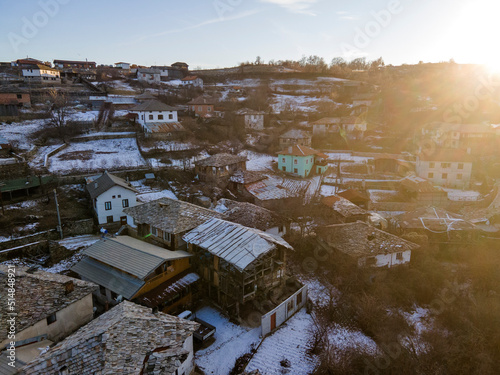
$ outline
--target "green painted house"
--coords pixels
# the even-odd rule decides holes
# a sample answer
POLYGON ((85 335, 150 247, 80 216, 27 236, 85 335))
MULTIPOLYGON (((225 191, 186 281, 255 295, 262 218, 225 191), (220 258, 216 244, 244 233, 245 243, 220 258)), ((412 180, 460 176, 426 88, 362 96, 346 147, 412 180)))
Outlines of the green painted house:
POLYGON ((326 160, 327 156, 317 151, 306 146, 298 145, 289 147, 282 151, 278 152, 278 166, 279 170, 304 178, 309 176, 313 170, 317 174, 323 174, 328 167, 326 160))

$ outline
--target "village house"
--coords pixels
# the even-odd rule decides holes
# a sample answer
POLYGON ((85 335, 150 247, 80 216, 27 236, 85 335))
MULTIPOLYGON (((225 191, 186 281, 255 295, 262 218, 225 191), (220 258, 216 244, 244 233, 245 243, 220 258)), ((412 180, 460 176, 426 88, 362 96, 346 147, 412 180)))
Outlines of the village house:
POLYGON ((131 63, 122 62, 118 62, 114 64, 116 68, 124 70, 130 70, 131 65, 129 64, 131 63))
MULTIPOLYGON (((189 250, 193 255, 193 266, 203 280, 207 295, 231 315, 238 317, 244 316, 248 308, 254 312, 256 306, 260 306, 259 310, 264 314, 280 305, 286 299, 298 291, 302 291, 302 285, 295 283, 287 283, 286 268, 286 250, 294 250, 289 244, 278 236, 268 234, 256 229, 246 227, 220 219, 214 218, 192 230, 183 237, 189 245, 189 250), (287 285, 292 287, 288 290, 287 285)), ((290 306, 295 310, 297 304, 295 300, 290 306)), ((304 302, 301 293, 299 305, 304 302)), ((274 329, 277 325, 275 315, 274 320, 274 329)))
POLYGON ((128 217, 128 228, 129 234, 135 237, 143 238, 147 241, 172 250, 185 249, 188 247, 181 237, 190 230, 207 221, 214 217, 221 217, 222 215, 214 211, 186 202, 164 197, 160 199, 139 205, 135 207, 123 210, 128 217))
POLYGON ((22 69, 22 73, 25 83, 32 84, 41 84, 60 85, 61 81, 60 71, 57 70, 45 65, 37 64, 33 64, 31 65, 24 65, 22 69))
POLYGON ((94 293, 95 297, 103 303, 114 304, 124 299, 137 302, 164 312, 178 311, 190 306, 192 299, 192 285, 198 280, 198 276, 191 272, 189 259, 191 255, 183 250, 171 251, 144 241, 127 236, 119 236, 100 240, 82 252, 85 257, 71 269, 83 279, 99 285, 100 289, 94 293))
POLYGON ((248 108, 244 108, 235 112, 236 116, 243 119, 243 122, 246 129, 259 130, 263 130, 264 128, 265 112, 257 111, 248 108))
POLYGON ((160 80, 163 81, 167 81, 177 79, 181 79, 185 76, 184 71, 178 67, 170 66, 153 66, 150 68, 160 71, 160 80))
POLYGON ((148 100, 137 105, 129 110, 131 113, 136 114, 137 122, 142 125, 149 123, 169 123, 178 122, 178 118, 177 109, 161 102, 157 100, 148 100))
POLYGON ((147 375, 160 374, 191 374, 194 369, 193 334, 198 328, 200 324, 162 313, 153 313, 150 309, 125 301, 88 324, 63 341, 51 348, 34 361, 22 369, 21 374, 25 375, 68 374, 141 374, 147 375))
POLYGON ((345 117, 324 118, 314 122, 311 124, 313 129, 313 135, 316 136, 333 134, 337 134, 351 140, 362 140, 367 129, 367 124, 363 116, 347 116, 345 117))
POLYGON ((189 111, 200 117, 214 117, 215 106, 217 102, 215 98, 207 96, 200 96, 187 103, 189 107, 189 111))
POLYGON ((409 175, 400 181, 400 185, 399 189, 401 193, 405 195, 408 199, 416 202, 420 205, 440 206, 448 203, 448 195, 446 191, 439 187, 435 186, 426 179, 413 175, 409 175))
POLYGON ((247 188, 251 184, 267 179, 268 177, 258 172, 245 170, 238 170, 231 175, 229 179, 229 183, 228 188, 234 195, 242 198, 242 200, 251 200, 252 196, 248 193, 247 188))
POLYGON ((417 176, 428 180, 435 184, 440 186, 465 189, 469 187, 471 181, 473 160, 471 156, 462 150, 454 149, 442 149, 438 148, 433 152, 428 153, 424 151, 417 156, 416 167, 416 172, 417 176))
POLYGON ((297 129, 292 129, 279 136, 279 147, 284 148, 291 146, 298 145, 310 147, 312 138, 309 132, 303 130, 297 129))
POLYGON ((96 63, 91 61, 81 61, 61 60, 54 60, 54 67, 58 69, 72 68, 79 69, 85 69, 87 70, 92 69, 96 69, 96 63))
POLYGON ((160 70, 154 69, 141 68, 137 70, 137 79, 141 82, 145 82, 151 84, 159 84, 161 81, 161 74, 160 70))
POLYGON ((0 105, 14 105, 18 107, 24 107, 28 108, 31 107, 31 98, 30 93, 26 90, 22 89, 12 86, 8 86, 6 87, 0 87, 0 105))
POLYGON ((224 154, 217 154, 205 159, 195 162, 195 173, 201 181, 212 181, 224 178, 229 178, 234 173, 239 170, 246 170, 246 165, 247 157, 243 156, 223 153, 224 154))
POLYGON ((391 231, 399 235, 413 233, 427 236, 429 243, 434 244, 469 244, 474 242, 478 239, 480 232, 472 223, 466 220, 460 215, 452 213, 442 208, 429 206, 416 209, 394 217, 391 221, 391 231))
POLYGON ((289 229, 290 224, 289 221, 272 211, 247 202, 240 202, 222 198, 217 203, 217 205, 214 210, 224 215, 225 220, 233 222, 250 228, 254 228, 273 235, 284 236, 289 229))
POLYGON ((98 224, 114 224, 127 225, 127 218, 123 211, 124 208, 133 207, 137 204, 136 202, 137 190, 124 180, 105 171, 100 177, 91 178, 87 178, 87 183, 86 187, 91 197, 93 211, 96 216, 98 224))
POLYGON ((354 261, 360 267, 385 267, 390 268, 395 266, 409 263, 411 259, 411 252, 419 247, 418 245, 381 230, 375 228, 364 222, 354 222, 356 223, 338 224, 321 227, 316 229, 318 246, 332 256, 331 261, 335 262, 335 257, 342 257, 348 261, 354 261))
POLYGON ((135 100, 139 103, 147 102, 148 101, 153 100, 157 100, 157 97, 146 91, 141 94, 135 96, 135 100))
POLYGON ((358 221, 367 222, 370 215, 367 211, 359 207, 343 197, 333 195, 333 196, 324 197, 321 201, 321 205, 322 217, 331 224, 350 223, 358 221))
POLYGON ((197 87, 203 89, 203 81, 200 77, 194 76, 187 76, 181 79, 181 86, 186 86, 197 87))
POLYGON ((367 194, 355 189, 347 189, 347 190, 340 192, 339 191, 336 195, 340 197, 344 198, 348 200, 352 203, 360 207, 365 209, 369 209, 371 201, 370 198, 367 194))
POLYGON ((328 167, 326 160, 327 156, 317 151, 306 146, 295 145, 288 148, 277 153, 278 155, 278 166, 279 170, 304 178, 308 177, 312 173, 321 174, 325 173, 328 167))
MULTIPOLYGON (((61 340, 94 318, 92 293, 98 289, 97 285, 70 277, 43 271, 32 268, 15 266, 16 310, 16 346, 21 346, 33 343, 39 347, 41 341, 46 340, 50 341, 45 346, 61 340)), ((7 282, 9 267, 5 265, 0 265, 0 293, 4 302, 0 304, 0 312, 2 317, 7 317, 9 312, 6 299, 8 286, 7 282)), ((8 338, 8 323, 6 318, 0 321, 0 350, 4 349, 12 340, 8 338)))

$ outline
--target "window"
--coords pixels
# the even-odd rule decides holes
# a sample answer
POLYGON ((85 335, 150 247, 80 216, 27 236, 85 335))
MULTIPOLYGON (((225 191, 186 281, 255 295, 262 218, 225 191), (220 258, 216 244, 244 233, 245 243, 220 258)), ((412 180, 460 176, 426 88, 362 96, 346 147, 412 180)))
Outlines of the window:
POLYGON ((158 115, 158 120, 163 120, 164 118, 165 117, 161 114, 162 115, 158 115))
POLYGON ((55 322, 56 322, 57 318, 56 319, 56 315, 55 313, 51 315, 46 318, 47 325, 49 325, 55 322))
POLYGON ((297 174, 298 174, 298 169, 296 168, 294 168, 294 173, 297 174))
POLYGON ((430 168, 435 168, 435 163, 434 162, 430 162, 429 165, 430 168))
POLYGON ((428 173, 428 178, 430 178, 430 179, 434 177, 434 173, 428 173))
POLYGON ((113 194, 112 199, 115 199, 117 197, 114 195, 113 194))
POLYGON ((107 223, 113 223, 113 216, 111 215, 112 216, 107 216, 107 223))
POLYGON ((443 173, 442 175, 442 179, 447 179, 448 178, 448 174, 447 173, 443 173))
POLYGON ((451 167, 451 163, 441 163, 441 168, 449 168, 451 167))
POLYGON ((298 164, 298 160, 296 159, 294 159, 294 164, 297 165, 298 164))
POLYGON ((398 252, 396 255, 396 260, 403 260, 403 256, 402 252, 398 252))
POLYGON ((463 176, 462 174, 457 174, 457 179, 460 180, 464 177, 463 176))
POLYGON ((286 161, 286 159, 284 158, 282 158, 282 163, 285 163, 286 161))
POLYGON ((164 232, 163 235, 163 239, 166 241, 171 242, 171 234, 166 232, 164 232))
POLYGON ((112 205, 111 202, 105 202, 105 210, 110 210, 112 209, 112 205))
POLYGON ((284 165, 282 168, 283 171, 286 171, 286 167, 284 165))
POLYGON ((207 111, 210 112, 211 112, 212 108, 211 107, 207 107, 207 111))
POLYGON ((459 163, 458 165, 458 169, 464 169, 464 164, 463 163, 459 163))
POLYGON ((309 164, 309 159, 306 159, 306 164, 309 164))
POLYGON ((152 227, 151 233, 153 234, 151 235, 157 236, 158 234, 158 229, 154 227, 152 227))
POLYGON ((153 120, 154 119, 154 115, 149 115, 149 120, 153 120))
POLYGON ((17 94, 17 99, 22 99, 22 94, 17 94))
POLYGON ((121 195, 116 196, 119 198, 121 198, 121 195))
POLYGON ((198 107, 198 111, 202 111, 203 108, 200 106, 198 107))
POLYGON ((122 202, 122 207, 124 208, 129 207, 129 200, 127 199, 123 199, 122 202))
POLYGON ((169 115, 169 119, 173 119, 173 114, 169 114, 168 117, 169 115))

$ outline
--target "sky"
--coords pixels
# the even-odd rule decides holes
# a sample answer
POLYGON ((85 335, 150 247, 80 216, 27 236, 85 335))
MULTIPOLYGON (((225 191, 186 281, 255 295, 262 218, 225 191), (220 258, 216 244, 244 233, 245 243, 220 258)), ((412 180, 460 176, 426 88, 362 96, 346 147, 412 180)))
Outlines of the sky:
POLYGON ((500 13, 500 3, 493 0, 352 0, 348 1, 328 0, 144 0, 140 1, 122 0, 79 0, 0 0, 0 61, 10 61, 28 56, 45 61, 57 59, 95 61, 99 64, 111 64, 121 61, 144 65, 169 65, 177 61, 187 62, 191 69, 232 67, 247 61, 253 62, 259 55, 264 62, 290 59, 297 60, 303 56, 316 55, 323 57, 328 64, 335 57, 342 57, 348 60, 362 56, 372 60, 382 57, 386 64, 400 65, 404 63, 435 62, 454 60, 458 63, 475 63, 500 66, 500 50, 497 45, 497 18, 500 13))

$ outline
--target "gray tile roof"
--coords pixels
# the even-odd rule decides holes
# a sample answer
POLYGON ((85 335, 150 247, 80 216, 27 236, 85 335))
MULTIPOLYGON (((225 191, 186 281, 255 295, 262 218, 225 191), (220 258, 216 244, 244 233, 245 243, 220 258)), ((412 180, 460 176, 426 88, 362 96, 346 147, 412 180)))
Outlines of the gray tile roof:
POLYGON ((279 136, 281 137, 278 138, 283 138, 287 139, 291 138, 292 139, 304 139, 311 138, 311 136, 309 132, 303 130, 297 129, 292 129, 279 136))
POLYGON ((323 227, 317 229, 318 236, 330 246, 335 249, 353 257, 375 256, 375 255, 400 252, 417 249, 419 245, 373 227, 366 223, 357 221, 356 223, 340 224, 323 227))
POLYGON ((241 271, 245 270, 251 263, 280 246, 293 250, 293 248, 284 240, 281 237, 268 234, 256 229, 245 227, 241 225, 214 218, 189 232, 182 238, 187 242, 202 248, 210 253, 223 259, 241 271))
POLYGON ((94 259, 135 276, 140 279, 144 279, 147 276, 163 263, 168 260, 179 259, 189 257, 189 253, 182 251, 171 251, 128 236, 117 236, 119 237, 98 241, 84 251, 84 254, 94 259))
POLYGON ((267 113, 260 111, 258 111, 247 108, 243 108, 235 112, 236 115, 264 115, 267 113))
POLYGON ((177 111, 177 108, 168 105, 161 102, 157 100, 148 100, 131 108, 130 111, 135 111, 139 112, 146 111, 177 111))
POLYGON ((111 188, 115 186, 120 186, 136 193, 138 193, 138 191, 127 183, 125 180, 111 174, 106 171, 98 178, 87 184, 87 189, 92 199, 97 197, 111 188))
POLYGON ((91 374, 95 373, 104 374, 173 374, 180 364, 186 357, 187 353, 183 348, 183 343, 198 328, 199 324, 162 313, 153 314, 149 308, 143 307, 130 302, 124 301, 77 331, 67 338, 53 347, 23 369, 21 374, 56 374, 62 366, 66 366, 69 374, 91 374))
MULTIPOLYGON (((98 289, 97 285, 84 281, 61 275, 38 270, 31 274, 26 272, 28 267, 20 267, 16 266, 16 293, 17 331, 21 331, 53 314, 82 299, 98 289), (73 281, 74 286, 74 290, 68 294, 66 294, 65 282, 73 281)), ((4 265, 0 265, 0 306, 0 316, 5 317, 8 311, 7 298, 7 273, 8 267, 4 265)), ((7 319, 0 319, 0 342, 7 338, 7 319)))
POLYGON ((216 104, 217 100, 215 98, 208 96, 200 96, 196 98, 187 103, 189 105, 212 105, 216 104))
POLYGON ((264 231, 282 225, 284 221, 275 213, 267 209, 245 202, 240 202, 227 199, 221 199, 217 202, 216 211, 224 214, 227 220, 236 223, 243 225, 247 227, 254 228, 264 231))
POLYGON ((234 154, 220 153, 222 154, 217 154, 201 160, 194 163, 196 166, 213 167, 221 167, 239 163, 247 160, 247 156, 233 155, 234 154))
POLYGON ((222 215, 214 211, 197 206, 193 204, 168 198, 162 198, 157 200, 142 204, 137 206, 124 209, 124 213, 132 217, 140 224, 148 224, 169 233, 173 234, 182 233, 194 228, 214 217, 222 217, 222 215))

